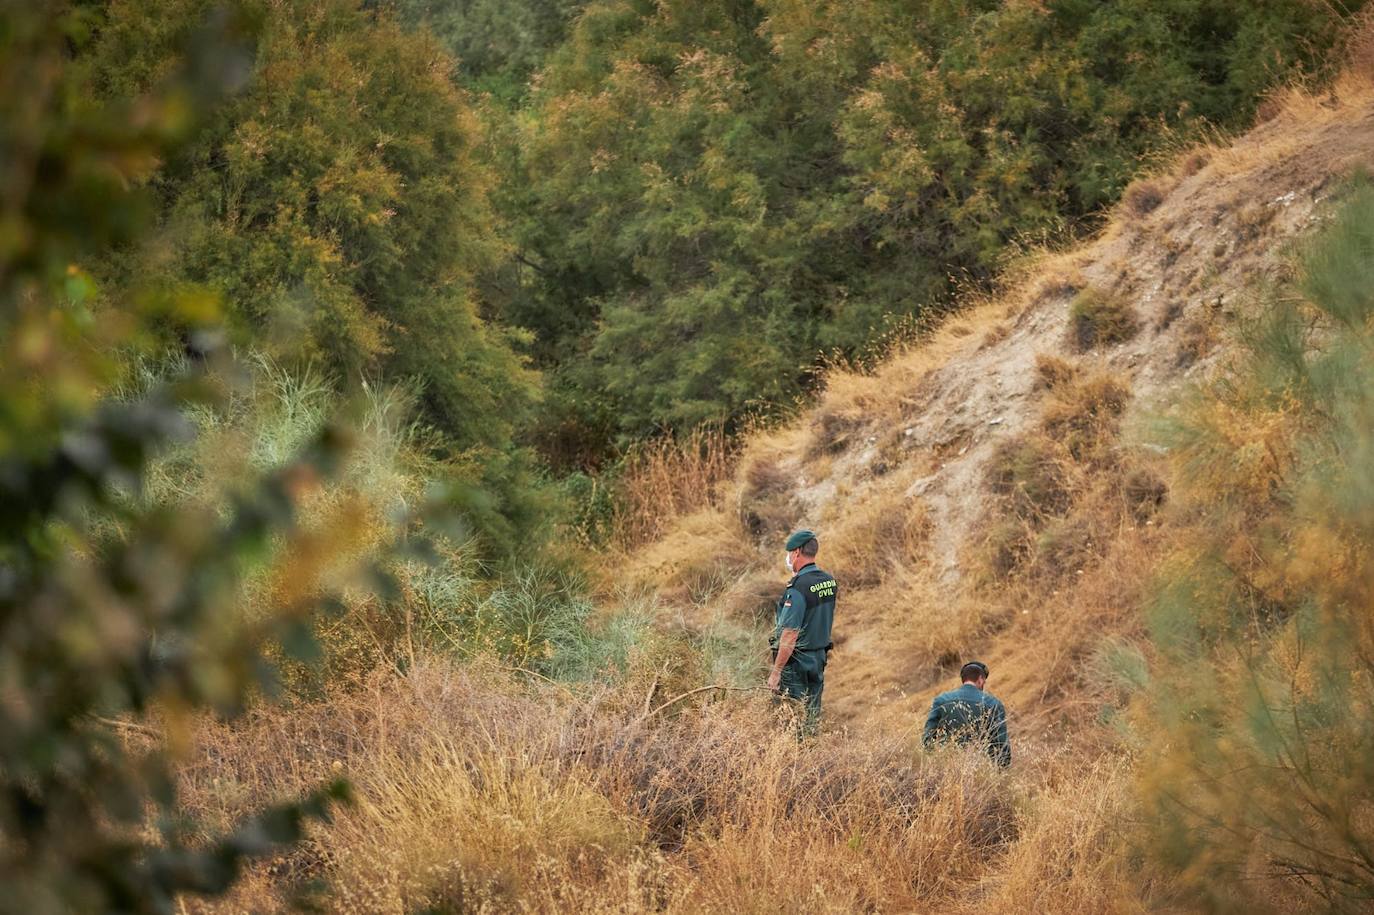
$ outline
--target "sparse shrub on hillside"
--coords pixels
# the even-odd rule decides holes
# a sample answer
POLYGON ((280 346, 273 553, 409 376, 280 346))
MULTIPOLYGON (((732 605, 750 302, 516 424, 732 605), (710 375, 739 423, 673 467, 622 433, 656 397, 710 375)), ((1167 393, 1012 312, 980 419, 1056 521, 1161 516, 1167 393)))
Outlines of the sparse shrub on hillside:
POLYGON ((1053 299, 1070 299, 1078 293, 1085 285, 1085 281, 1080 273, 1076 270, 1057 270, 1041 278, 1038 282, 1034 298, 1037 303, 1053 299))
POLYGON ((987 349, 1007 339, 1010 335, 1012 330, 1011 325, 1004 323, 1000 323, 989 329, 985 334, 979 346, 979 351, 987 349))
POLYGON ((822 407, 811 421, 812 433, 806 455, 808 459, 843 451, 851 442, 852 435, 863 427, 864 418, 862 412, 856 409, 842 410, 822 407))
POLYGON ((784 532, 796 522, 796 512, 792 497, 792 481, 779 465, 776 459, 762 456, 751 461, 744 474, 744 485, 740 494, 739 517, 745 529, 755 540, 784 532))
POLYGON ((1287 911, 1308 907, 1334 912, 1367 912, 1374 889, 1374 632, 1368 612, 1374 593, 1374 354, 1369 317, 1374 311, 1369 265, 1374 258, 1374 187, 1362 179, 1304 251, 1296 287, 1269 295, 1265 313, 1244 337, 1245 353, 1221 376, 1184 403, 1168 427, 1180 514, 1188 525, 1156 588, 1149 616, 1160 667, 1150 701, 1157 748, 1143 772, 1144 798, 1152 811, 1157 853, 1206 904, 1218 910, 1287 911))
POLYGON ((1220 341, 1221 334, 1213 314, 1200 314, 1193 317, 1183 328, 1179 345, 1174 362, 1175 366, 1181 369, 1189 368, 1210 354, 1216 347, 1220 341))
POLYGON ((1075 460, 1100 459, 1104 448, 1114 442, 1120 418, 1130 398, 1130 391, 1120 380, 1106 373, 1099 373, 1056 387, 1042 414, 1041 427, 1045 435, 1065 448, 1075 460))
POLYGON ((1085 351, 1098 347, 1124 342, 1135 336, 1139 329, 1139 322, 1130 304, 1120 297, 1091 287, 1079 293, 1070 306, 1070 327, 1073 341, 1078 350, 1085 351))
POLYGON ((1128 186, 1122 197, 1122 204, 1128 214, 1137 218, 1144 217, 1151 213, 1163 203, 1166 195, 1163 187, 1159 179, 1146 178, 1137 180, 1128 186))
POLYGON ((1277 211, 1276 207, 1261 201, 1254 201, 1242 205, 1235 215, 1235 230, 1240 241, 1251 242, 1261 237, 1272 223, 1277 211))
POLYGON ((1138 521, 1145 521, 1157 513, 1167 500, 1169 493, 1168 484, 1159 474, 1148 468, 1138 467, 1128 471, 1122 483, 1122 494, 1129 512, 1138 521))
POLYGON ((1090 517, 1074 516, 1052 521, 1036 536, 1033 553, 1036 570, 1044 574, 1047 579, 1076 575, 1082 572, 1099 553, 1102 542, 1101 534, 1090 517))
POLYGON ((1005 518, 990 526, 980 547, 980 560, 996 581, 1010 575, 1032 556, 1035 542, 1035 530, 1027 522, 1014 518, 1005 518))
POLYGON ((1037 353, 1035 366, 1037 379, 1037 386, 1052 391, 1075 380, 1078 376, 1080 370, 1078 366, 1062 358, 1046 353, 1037 353))
MULTIPOLYGON (((1155 331, 1164 331, 1173 325, 1185 313, 1185 304, 1181 298, 1170 298, 1161 310, 1158 318, 1155 323, 1155 331)), ((1217 246, 1222 248, 1224 251, 1224 246, 1217 246)))
POLYGON ((1005 499, 1008 506, 1018 518, 1036 525, 1048 517, 1060 514, 1068 508, 1072 500, 1071 485, 1065 464, 1065 454, 1050 440, 1034 433, 1004 441, 989 459, 987 474, 992 491, 1005 499))
POLYGON ((858 589, 879 583, 894 570, 917 557, 930 529, 924 505, 917 499, 904 496, 900 489, 875 489, 868 497, 851 505, 826 530, 823 565, 849 589, 858 589))
POLYGON ((1178 173, 1183 178, 1191 177, 1202 171, 1210 162, 1211 156, 1205 149, 1188 153, 1178 165, 1178 173))

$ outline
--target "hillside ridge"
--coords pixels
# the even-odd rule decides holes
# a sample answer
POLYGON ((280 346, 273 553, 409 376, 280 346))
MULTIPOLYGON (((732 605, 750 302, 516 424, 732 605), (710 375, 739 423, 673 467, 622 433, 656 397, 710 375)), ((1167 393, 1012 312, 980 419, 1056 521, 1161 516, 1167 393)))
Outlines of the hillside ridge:
MULTIPOLYGON (((826 697, 832 727, 915 730, 933 689, 948 679, 956 658, 973 653, 993 664, 993 687, 1020 716, 1022 740, 1052 740, 1078 702, 1057 679, 1091 650, 1090 619, 1073 620, 1071 589, 1097 589, 1097 604, 1130 604, 1129 588, 1148 570, 1144 561, 1121 573, 1122 596, 1112 597, 1113 553, 1144 558, 1157 540, 1147 521, 1100 547, 1063 593, 1008 588, 993 600, 1005 607, 968 609, 987 600, 973 569, 994 506, 987 477, 996 449, 1033 428, 1050 395, 1036 363, 1049 357, 1084 375, 1117 380, 1128 392, 1125 427, 1168 403, 1225 356, 1227 340, 1257 287, 1279 276, 1289 244, 1317 221, 1321 202, 1345 175, 1374 163, 1374 94, 1367 80, 1351 76, 1321 96, 1291 90, 1273 106, 1275 115, 1229 144, 1215 143, 1184 152, 1169 168, 1135 183, 1101 234, 1065 252, 1043 255, 1008 282, 1006 291, 955 314, 928 339, 904 349, 870 374, 835 373, 813 407, 787 428, 760 434, 745 449, 738 472, 717 506, 677 520, 667 537, 630 555, 632 577, 651 584, 690 627, 768 615, 768 599, 782 581, 776 534, 787 526, 812 526, 823 537, 822 561, 841 581, 842 592, 826 697), (1083 350, 1074 344, 1071 310, 1084 293, 1126 304, 1138 330, 1126 340, 1083 350), (701 564, 723 569, 719 588, 700 587, 701 564), (912 543, 909 554, 891 554, 885 537, 912 543), (1064 609, 1039 603, 1064 597, 1064 609)), ((1116 613, 1097 638, 1139 631, 1138 614, 1116 613)), ((1151 457, 1137 440, 1131 447, 1140 463, 1151 457)))

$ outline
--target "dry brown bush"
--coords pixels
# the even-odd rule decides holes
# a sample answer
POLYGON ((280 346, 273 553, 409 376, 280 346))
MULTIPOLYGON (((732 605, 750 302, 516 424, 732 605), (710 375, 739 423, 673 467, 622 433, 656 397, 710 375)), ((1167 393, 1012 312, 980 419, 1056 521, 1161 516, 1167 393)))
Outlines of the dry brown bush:
POLYGON ((1161 475, 1146 467, 1135 467, 1125 474, 1122 485, 1122 493, 1127 512, 1137 520, 1143 522, 1153 516, 1168 498, 1169 487, 1161 475))
POLYGON ((824 566, 849 588, 863 588, 877 584, 895 569, 911 562, 918 556, 929 533, 929 523, 924 506, 917 499, 904 495, 900 487, 878 488, 874 486, 866 497, 836 517, 833 524, 828 526, 822 541, 825 551, 824 566))
POLYGON ((1165 190, 1160 180, 1147 178, 1135 181, 1128 187, 1123 195, 1122 204, 1128 213, 1137 218, 1145 216, 1157 209, 1164 201, 1166 194, 1165 190))
POLYGON ((1010 336, 1012 328, 1009 324, 1002 323, 996 325, 986 332, 980 344, 980 349, 987 349, 1005 340, 1010 336))
POLYGON ((1204 150, 1196 150, 1183 157, 1178 166, 1178 173, 1181 179, 1191 177, 1202 171, 1210 163, 1210 155, 1204 150))
POLYGON ((1041 427, 1047 437, 1066 449, 1073 458, 1080 461, 1098 456, 1104 444, 1114 440, 1121 416, 1131 396, 1130 388, 1109 373, 1096 374, 1056 388, 1042 414, 1041 427))
POLYGON ((1197 363, 1211 353, 1220 342, 1220 330, 1213 316, 1209 314, 1199 314, 1190 319, 1181 331, 1179 344, 1175 359, 1175 365, 1179 368, 1187 368, 1197 363))
POLYGON ((989 894, 977 904, 976 911, 1093 912, 1110 915, 1150 911, 1139 897, 1138 874, 1131 871, 1130 862, 1132 854, 1130 825, 1139 815, 1133 806, 1133 794, 1129 768, 1118 761, 1093 765, 1040 795, 1025 816, 1022 839, 1011 848, 989 894))
POLYGON ((1040 352, 1036 357, 1037 386, 1047 390, 1051 390, 1073 381, 1078 377, 1079 369, 1077 365, 1054 355, 1040 352))
POLYGON ((853 435, 864 426, 865 418, 861 409, 840 409, 826 405, 819 410, 809 425, 810 436, 805 458, 813 459, 824 454, 831 454, 843 450, 849 443, 853 435))
POLYGON ((648 542, 661 535, 673 519, 714 503, 721 485, 733 475, 735 463, 731 439, 718 427, 702 427, 680 439, 662 438, 639 445, 626 457, 623 471, 616 488, 617 502, 614 528, 619 546, 630 548, 648 542))
POLYGON ((187 904, 188 911, 282 911, 291 881, 319 877, 330 887, 323 904, 335 912, 400 912, 432 907, 456 911, 775 911, 798 900, 797 874, 812 875, 801 891, 817 911, 909 910, 952 899, 984 875, 988 862, 1016 840, 1018 788, 977 753, 922 754, 900 737, 863 742, 834 739, 798 743, 771 701, 715 702, 646 718, 638 701, 621 701, 603 687, 578 696, 550 689, 531 690, 480 664, 459 667, 423 658, 406 675, 379 671, 367 686, 291 712, 262 708, 238 725, 204 722, 196 739, 196 763, 182 771, 182 786, 191 809, 228 823, 255 805, 343 772, 353 781, 358 799, 291 856, 263 866, 226 901, 187 904))
POLYGON ((1073 342, 1079 351, 1086 351, 1097 347, 1127 341, 1139 331, 1139 322, 1130 304, 1121 298, 1098 289, 1088 288, 1079 293, 1070 306, 1070 325, 1073 342))
POLYGON ((1003 500, 1012 517, 1038 526, 1047 517, 1063 514, 1073 500, 1072 480, 1063 451, 1056 442, 1039 433, 1032 433, 1006 440, 1000 444, 988 462, 987 479, 991 490, 1003 500))
POLYGON ((739 576, 714 602, 714 606, 723 617, 745 625, 751 625, 757 622, 765 622, 771 626, 776 603, 782 590, 781 563, 774 570, 771 566, 768 570, 755 570, 739 576))

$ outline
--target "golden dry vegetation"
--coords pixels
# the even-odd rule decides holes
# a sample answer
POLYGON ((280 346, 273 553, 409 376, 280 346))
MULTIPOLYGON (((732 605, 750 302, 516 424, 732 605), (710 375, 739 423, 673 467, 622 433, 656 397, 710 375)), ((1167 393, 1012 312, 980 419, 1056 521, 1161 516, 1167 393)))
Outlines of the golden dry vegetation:
MULTIPOLYGON (((838 372, 790 426, 757 432, 735 456, 714 436, 694 441, 686 456, 650 451, 640 456, 623 547, 600 557, 603 625, 629 594, 646 595, 664 639, 631 653, 625 676, 568 687, 478 661, 456 665, 421 652, 404 673, 383 673, 305 706, 256 710, 245 724, 201 726, 183 781, 194 812, 219 822, 342 772, 353 781, 357 800, 295 853, 255 870, 230 898, 186 911, 268 911, 317 880, 331 888, 325 908, 349 912, 466 911, 1005 911, 1089 913, 1190 909, 1183 886, 1142 849, 1136 786, 1145 730, 1137 680, 1151 653, 1142 606, 1160 565, 1194 534, 1193 519, 1170 504, 1177 467, 1146 443, 1142 420, 1215 371, 1258 283, 1281 278, 1287 242, 1311 228, 1334 184, 1357 167, 1374 164, 1374 87, 1366 53, 1349 74, 1319 96, 1292 89, 1267 107, 1268 119, 1243 138, 1191 150, 1131 191, 1107 229, 1086 245, 1016 265, 1001 293, 974 304, 870 373, 838 372), (798 745, 779 720, 788 713, 750 689, 705 690, 660 710, 663 704, 719 677, 692 656, 705 632, 755 632, 782 580, 778 535, 803 524, 821 533, 822 561, 842 586, 823 735, 798 745), (1009 707, 1017 764, 1004 775, 974 755, 921 752, 918 732, 932 693, 951 686, 960 661, 972 656, 991 665, 990 687, 1009 707), (1081 322, 1105 313, 1132 331, 1085 335, 1081 322)), ((1270 902, 1307 905, 1274 883, 1270 902)), ((1221 418, 1219 427, 1246 426, 1250 417, 1221 418)))

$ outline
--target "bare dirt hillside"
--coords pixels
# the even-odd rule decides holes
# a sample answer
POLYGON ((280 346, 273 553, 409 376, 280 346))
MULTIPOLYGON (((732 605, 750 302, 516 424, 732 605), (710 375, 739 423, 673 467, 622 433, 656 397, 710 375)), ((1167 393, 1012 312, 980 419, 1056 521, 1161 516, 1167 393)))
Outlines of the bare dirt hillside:
POLYGON ((1244 137, 1183 153, 1169 170, 1134 185, 1102 235, 1066 253, 1042 256, 1022 269, 1003 294, 969 306, 933 335, 867 375, 836 373, 822 396, 788 428, 758 436, 746 449, 733 482, 711 508, 677 520, 667 537, 626 557, 632 576, 657 588, 673 614, 690 626, 764 618, 783 579, 779 534, 793 526, 812 526, 823 540, 822 565, 837 575, 843 589, 826 692, 829 726, 890 731, 919 727, 933 690, 951 683, 960 658, 979 656, 993 667, 991 689, 1008 701, 1022 746, 1048 748, 1082 722, 1096 721, 1101 704, 1092 684, 1092 661, 1104 642, 1139 636, 1139 595, 1168 532, 1142 507, 1168 499, 1140 419, 1161 410, 1222 357, 1258 286, 1274 276, 1290 243, 1321 216, 1320 204, 1343 177, 1374 162, 1374 94, 1364 82, 1349 80, 1318 98, 1296 92, 1270 106, 1276 113, 1244 137), (1071 453, 1053 473, 1066 493, 1050 524, 1024 522, 1042 554, 1058 560, 1019 570, 1005 530, 1028 484, 1011 468, 1022 444, 1036 463, 1035 442, 1071 453), (1084 458, 1074 443, 1088 424, 1110 424, 1111 447, 1084 458))

